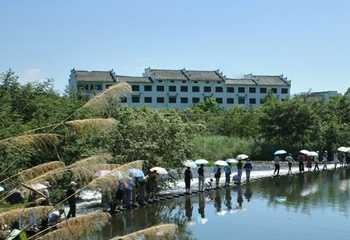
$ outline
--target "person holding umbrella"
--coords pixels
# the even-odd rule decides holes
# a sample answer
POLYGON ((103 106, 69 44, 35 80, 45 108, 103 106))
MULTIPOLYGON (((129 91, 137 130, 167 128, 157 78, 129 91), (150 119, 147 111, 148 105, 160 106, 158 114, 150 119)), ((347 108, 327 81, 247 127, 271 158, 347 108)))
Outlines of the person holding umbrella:
POLYGON ((275 166, 274 170, 273 175, 279 176, 280 166, 280 157, 279 155, 275 155, 274 160, 274 168, 275 166))
POLYGON ((322 153, 322 157, 323 169, 321 170, 325 171, 323 170, 327 170, 328 155, 327 151, 324 151, 323 155, 322 153))
POLYGON ((191 194, 191 190, 190 190, 192 178, 193 177, 192 174, 190 167, 187 167, 184 173, 185 186, 186 190, 186 194, 191 194))
POLYGON ((230 163, 228 163, 228 165, 224 167, 225 175, 225 185, 226 187, 230 185, 231 168, 231 167, 230 163))
POLYGON ((238 163, 237 164, 237 183, 240 184, 241 182, 241 178, 242 174, 243 164, 242 160, 248 159, 249 157, 250 156, 243 154, 241 154, 237 156, 238 163))
POLYGON ((250 174, 253 168, 252 164, 249 158, 248 158, 246 162, 247 163, 245 163, 243 168, 245 169, 246 175, 246 181, 249 182, 250 180, 250 174))
POLYGON ((291 153, 289 153, 287 157, 286 158, 286 159, 288 163, 288 174, 292 174, 292 165, 294 160, 291 153))
POLYGON ((219 188, 220 179, 221 175, 221 167, 219 166, 218 165, 214 176, 216 181, 215 184, 216 182, 216 188, 219 188))
POLYGON ((297 157, 299 166, 299 172, 302 173, 304 172, 304 166, 305 156, 303 152, 300 152, 298 155, 298 159, 297 157))
POLYGON ((197 171, 198 175, 198 187, 200 192, 203 192, 204 190, 205 179, 204 172, 204 165, 209 163, 208 162, 208 161, 204 159, 199 159, 195 161, 195 164, 200 165, 200 166, 197 171))

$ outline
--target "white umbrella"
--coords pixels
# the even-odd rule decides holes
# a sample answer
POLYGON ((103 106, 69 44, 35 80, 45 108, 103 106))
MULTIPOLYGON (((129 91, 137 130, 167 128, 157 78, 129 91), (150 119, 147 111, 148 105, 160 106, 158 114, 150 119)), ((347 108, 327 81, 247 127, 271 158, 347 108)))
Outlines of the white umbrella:
POLYGON ((280 155, 287 154, 287 151, 283 150, 279 150, 275 152, 274 155, 280 155))
POLYGON ((2 192, 6 189, 4 187, 0 186, 0 192, 2 192))
POLYGON ((168 173, 166 169, 161 167, 154 167, 149 170, 151 171, 155 171, 159 174, 162 175, 167 175, 168 173))
POLYGON ((237 160, 244 160, 249 158, 249 156, 245 154, 241 154, 237 156, 237 160))
POLYGON ((314 151, 310 151, 308 154, 308 156, 314 157, 318 156, 318 153, 314 151))
POLYGON ((185 167, 196 168, 197 166, 195 162, 191 160, 187 160, 183 162, 183 164, 185 167))
POLYGON ((348 153, 350 153, 350 147, 348 147, 346 151, 348 153))
POLYGON ((38 191, 41 190, 43 190, 49 188, 45 185, 41 183, 36 183, 31 185, 30 186, 30 187, 38 191))
POLYGON ((194 164, 201 165, 207 165, 209 162, 207 160, 203 159, 198 159, 194 161, 196 163, 194 164))
POLYGON ((309 151, 304 149, 299 151, 301 152, 300 153, 307 155, 309 154, 309 151))
POLYGON ((220 166, 228 166, 228 163, 226 161, 220 160, 218 160, 214 162, 215 165, 220 166))
POLYGON ((235 159, 227 159, 226 162, 235 164, 239 162, 235 159))
POLYGON ((337 150, 340 152, 347 152, 349 148, 342 146, 343 147, 339 147, 337 150))

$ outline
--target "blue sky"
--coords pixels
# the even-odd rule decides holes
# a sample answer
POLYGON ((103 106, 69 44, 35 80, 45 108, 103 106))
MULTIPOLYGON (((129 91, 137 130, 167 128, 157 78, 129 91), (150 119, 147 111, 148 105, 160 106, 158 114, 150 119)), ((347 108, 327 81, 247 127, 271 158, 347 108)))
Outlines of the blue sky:
POLYGON ((265 74, 285 74, 292 82, 292 93, 311 90, 337 90, 343 92, 350 86, 349 68, 350 48, 350 1, 344 0, 323 1, 319 0, 226 0, 219 1, 163 0, 136 1, 102 0, 97 1, 83 0, 66 1, 56 0, 45 1, 5 0, 0 2, 0 71, 4 71, 10 67, 21 75, 21 81, 30 81, 51 77, 55 79, 56 89, 63 90, 67 84, 70 69, 105 70, 114 69, 118 74, 140 75, 146 67, 161 68, 220 69, 228 76, 246 73, 265 74))

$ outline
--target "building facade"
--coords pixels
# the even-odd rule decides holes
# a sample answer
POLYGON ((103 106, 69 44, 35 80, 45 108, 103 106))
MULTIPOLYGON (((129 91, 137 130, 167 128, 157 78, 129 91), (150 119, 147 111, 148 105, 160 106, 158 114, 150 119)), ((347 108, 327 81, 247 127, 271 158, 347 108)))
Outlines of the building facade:
POLYGON ((263 103, 266 96, 270 93, 274 95, 282 101, 290 97, 291 81, 282 75, 258 75, 248 74, 238 78, 232 78, 226 77, 223 73, 218 70, 214 71, 190 70, 183 69, 177 70, 156 69, 146 68, 142 76, 125 76, 116 74, 113 70, 109 71, 91 71, 71 70, 69 81, 69 85, 70 89, 79 91, 86 96, 90 97, 101 92, 114 84, 121 82, 126 82, 130 84, 133 92, 121 100, 123 104, 126 104, 132 107, 138 107, 147 106, 157 108, 169 108, 184 109, 201 102, 210 97, 215 98, 218 104, 224 108, 230 108, 234 106, 257 106, 263 103))

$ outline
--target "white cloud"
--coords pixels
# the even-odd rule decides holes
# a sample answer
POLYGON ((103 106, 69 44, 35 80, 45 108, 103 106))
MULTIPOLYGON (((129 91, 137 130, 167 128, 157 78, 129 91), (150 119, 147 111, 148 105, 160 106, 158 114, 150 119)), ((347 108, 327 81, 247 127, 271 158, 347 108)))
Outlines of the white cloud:
POLYGON ((25 83, 39 81, 43 79, 43 75, 41 69, 37 68, 30 68, 25 70, 20 78, 21 81, 25 83))

